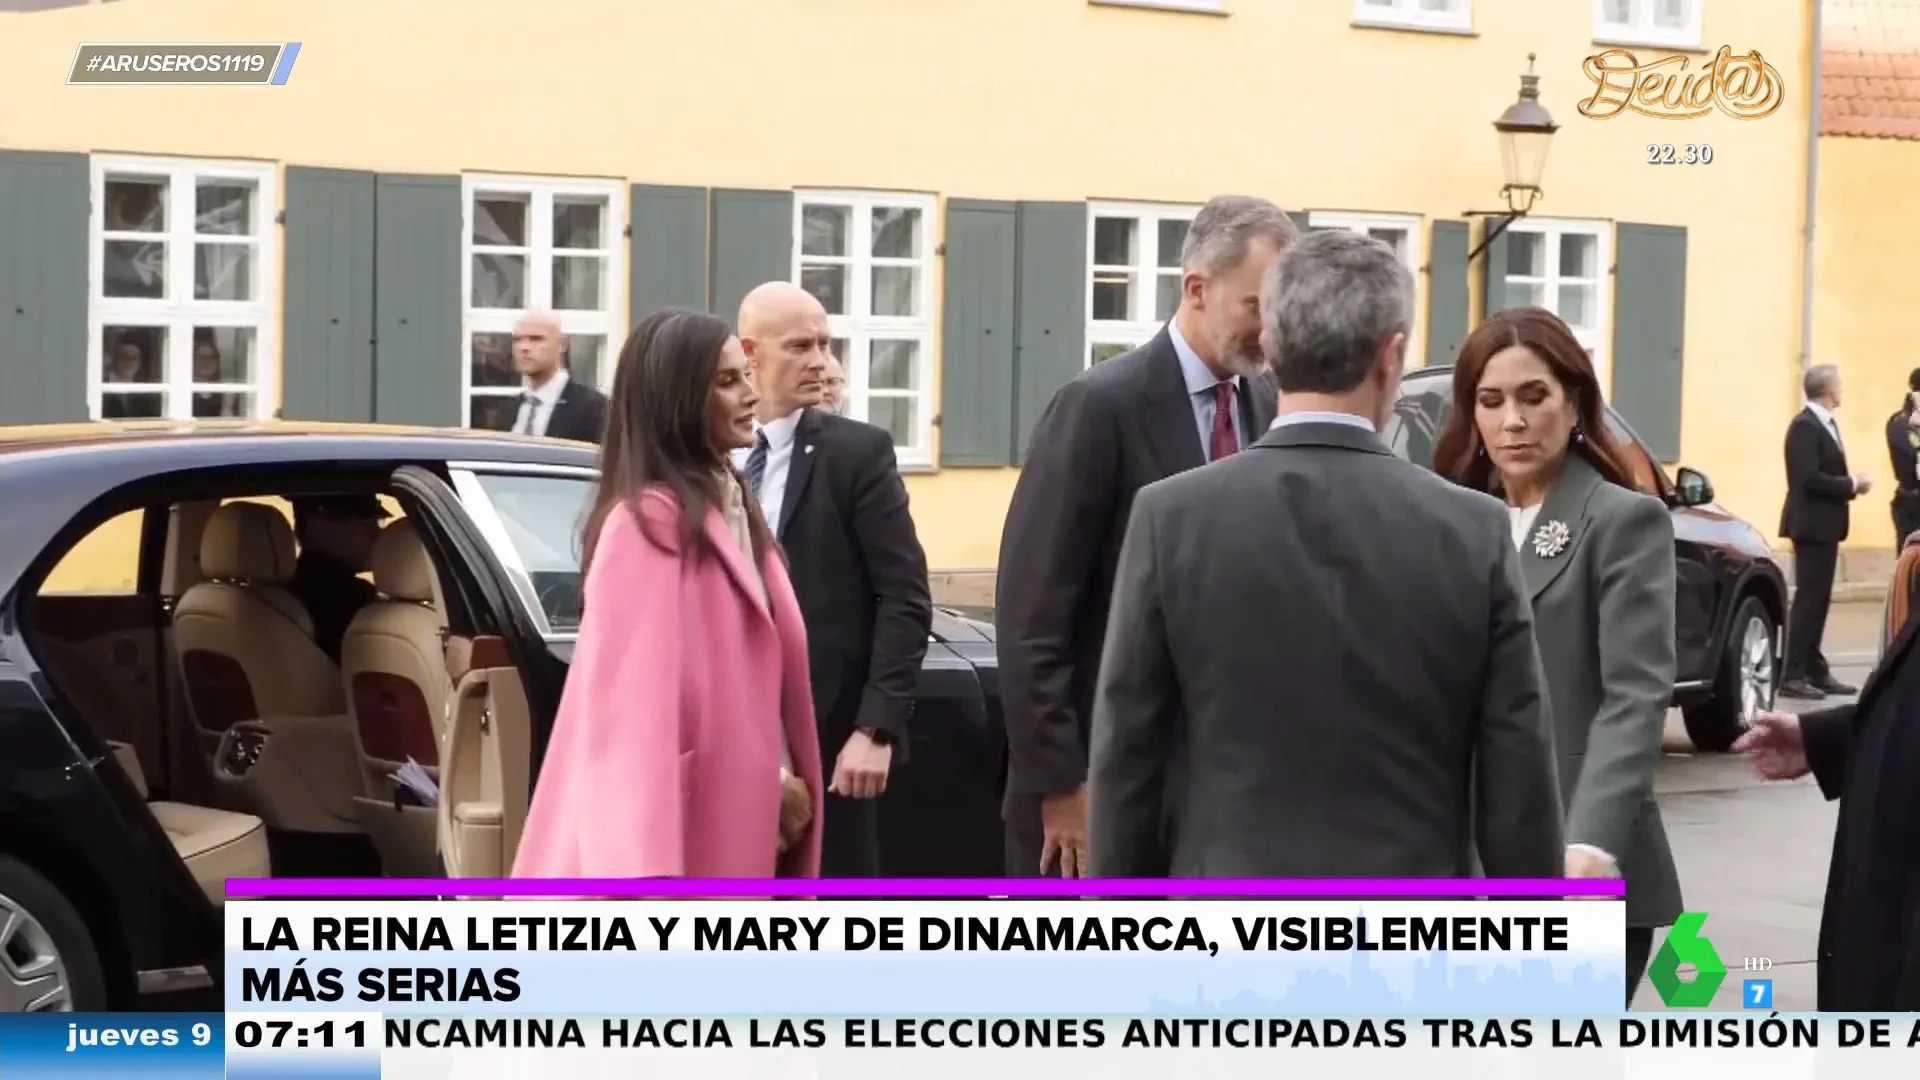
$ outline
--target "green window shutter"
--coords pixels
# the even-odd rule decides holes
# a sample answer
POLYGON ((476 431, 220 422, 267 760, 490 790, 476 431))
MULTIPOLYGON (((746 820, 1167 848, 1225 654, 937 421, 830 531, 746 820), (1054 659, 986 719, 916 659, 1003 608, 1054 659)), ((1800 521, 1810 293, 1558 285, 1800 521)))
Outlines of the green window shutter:
POLYGON ((708 310, 708 190, 702 187, 645 185, 633 185, 630 194, 630 292, 627 324, 632 327, 648 314, 666 307, 708 310))
POLYGON ((1311 216, 1311 211, 1288 212, 1288 216, 1301 234, 1304 235, 1314 230, 1310 224, 1311 216))
POLYGON ((88 327, 91 175, 86 155, 0 151, 0 381, 0 425, 85 420, 88 416, 88 327))
MULTIPOLYGON (((1509 306, 1506 301, 1506 280, 1508 261, 1508 233, 1504 231, 1490 242, 1481 254, 1483 278, 1480 315, 1484 317, 1509 306)), ((1481 237, 1485 237, 1490 230, 1499 226, 1498 218, 1481 218, 1481 237)))
POLYGON ((711 218, 707 236, 709 248, 708 309, 731 324, 736 320, 740 304, 750 290, 765 282, 793 278, 792 249, 794 230, 793 194, 783 191, 716 189, 711 194, 711 218))
POLYGON ((462 335, 461 273, 463 214, 461 180, 456 176, 382 174, 376 179, 375 308, 375 370, 374 417, 383 423, 459 427, 465 417, 460 366, 469 363, 462 335))
POLYGON ((1022 458, 1033 428, 1055 392, 1086 368, 1086 310, 1090 268, 1088 261, 1088 207, 1082 202, 1021 202, 1016 210, 1017 260, 1014 444, 1017 459, 1022 458))
POLYGON ((362 422, 374 419, 375 175, 369 172, 289 166, 286 170, 283 244, 285 263, 281 415, 287 419, 362 422))
POLYGON ((1432 223, 1428 247, 1428 272, 1429 280, 1426 337, 1426 363, 1430 366, 1447 365, 1453 362, 1468 331, 1469 313, 1468 277, 1469 227, 1465 221, 1437 220, 1432 223))
POLYGON ((1611 401, 1662 462, 1678 461, 1681 445, 1683 366, 1688 249, 1688 235, 1685 227, 1622 223, 1616 229, 1611 401))
POLYGON ((1015 203, 948 198, 946 205, 941 396, 940 407, 940 463, 944 466, 1007 466, 1014 461, 1015 330, 1017 247, 1017 208, 1015 203))

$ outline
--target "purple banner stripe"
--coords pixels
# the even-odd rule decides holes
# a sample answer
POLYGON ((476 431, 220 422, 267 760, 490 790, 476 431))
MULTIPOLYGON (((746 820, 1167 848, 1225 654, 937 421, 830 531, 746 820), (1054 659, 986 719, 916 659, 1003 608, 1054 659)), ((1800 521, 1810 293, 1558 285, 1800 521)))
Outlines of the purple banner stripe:
POLYGON ((226 892, 229 899, 424 898, 452 896, 471 898, 820 898, 900 899, 1057 898, 1434 899, 1500 898, 1505 899, 1622 898, 1625 882, 1614 879, 1026 879, 229 879, 226 892))

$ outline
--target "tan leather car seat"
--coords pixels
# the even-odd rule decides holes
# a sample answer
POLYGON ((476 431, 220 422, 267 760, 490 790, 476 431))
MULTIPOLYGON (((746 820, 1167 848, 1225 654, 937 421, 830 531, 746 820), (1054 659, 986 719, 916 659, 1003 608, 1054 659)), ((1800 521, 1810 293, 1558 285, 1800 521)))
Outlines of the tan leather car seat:
POLYGON ((361 609, 350 622, 341 646, 343 683, 354 719, 370 795, 384 795, 386 776, 410 757, 425 767, 438 767, 447 703, 452 691, 445 649, 445 617, 436 607, 437 579, 431 560, 411 522, 403 518, 386 525, 376 542, 372 559, 374 584, 381 597, 361 609))
MULTIPOLYGON (((224 903, 227 878, 264 878, 272 875, 265 823, 255 816, 175 802, 149 801, 147 805, 200 887, 216 905, 224 903)), ((138 756, 128 744, 111 742, 115 759, 143 800, 149 792, 138 756)))
POLYGON ((303 605, 285 588, 295 569, 295 544, 290 525, 281 513, 263 504, 241 502, 224 505, 208 520, 201 544, 201 572, 207 579, 188 588, 180 597, 172 621, 190 703, 200 728, 214 737, 240 721, 277 717, 338 715, 347 711, 337 667, 313 639, 313 624, 303 605))

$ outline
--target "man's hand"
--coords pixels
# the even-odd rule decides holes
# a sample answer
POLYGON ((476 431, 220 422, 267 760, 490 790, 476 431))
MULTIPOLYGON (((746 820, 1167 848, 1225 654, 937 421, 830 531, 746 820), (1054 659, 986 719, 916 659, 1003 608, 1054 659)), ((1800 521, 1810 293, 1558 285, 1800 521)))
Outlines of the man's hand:
POLYGON ((878 797, 886 790, 892 752, 891 746, 878 743, 862 728, 851 735, 837 757, 829 790, 847 798, 866 799, 878 797))
POLYGON ((779 820, 780 849, 783 853, 797 843, 805 834, 812 821, 813 813, 812 799, 804 781, 785 769, 781 773, 781 794, 779 820))
POLYGON ((1049 875, 1057 863, 1062 878, 1085 878, 1088 873, 1087 821, 1088 805, 1086 788, 1084 784, 1070 792, 1044 796, 1040 806, 1043 834, 1043 842, 1039 869, 1042 876, 1049 875))
POLYGON ((1871 478, 1864 476, 1857 476, 1853 478, 1856 494, 1861 495, 1867 494, 1870 491, 1872 484, 1871 478))
POLYGON ((1570 879, 1602 879, 1619 877, 1620 873, 1617 862, 1605 853, 1586 845, 1571 845, 1565 851, 1565 876, 1570 879))
POLYGON ((1791 780, 1807 775, 1810 770, 1798 718, 1792 714, 1781 712, 1761 712, 1756 714, 1749 730, 1737 739, 1733 748, 1748 757, 1762 777, 1769 780, 1791 780))

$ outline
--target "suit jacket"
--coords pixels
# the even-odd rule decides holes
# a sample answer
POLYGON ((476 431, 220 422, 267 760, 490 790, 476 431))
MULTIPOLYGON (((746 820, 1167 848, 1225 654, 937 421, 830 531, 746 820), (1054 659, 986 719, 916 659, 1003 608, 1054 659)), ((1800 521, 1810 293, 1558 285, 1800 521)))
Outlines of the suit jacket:
POLYGON ((598 444, 602 442, 606 425, 608 401, 605 395, 595 388, 575 378, 570 378, 552 408, 544 435, 548 437, 598 444))
POLYGON ((809 408, 798 421, 778 523, 771 523, 787 554, 798 601, 806 622, 819 733, 824 752, 832 758, 856 728, 880 729, 895 737, 895 759, 905 754, 915 694, 931 628, 932 613, 926 556, 919 541, 889 433, 876 426, 809 408))
POLYGON ((1676 568, 1672 520, 1666 506, 1658 499, 1609 483, 1582 456, 1572 455, 1541 508, 1520 553, 1553 716, 1560 790, 1566 802, 1566 841, 1603 848, 1618 861, 1628 885, 1626 924, 1635 927, 1669 926, 1682 910, 1679 880, 1653 790, 1675 675, 1676 568), (1557 523, 1567 530, 1560 549, 1538 546, 1557 523))
POLYGON ((1788 489, 1781 520, 1779 536, 1799 542, 1836 544, 1846 539, 1849 531, 1849 504, 1856 495, 1844 450, 1811 409, 1803 409, 1790 424, 1784 445, 1788 489))
POLYGON ((715 506, 703 526, 713 549, 709 555, 682 550, 677 543, 682 510, 671 494, 649 489, 637 510, 623 505, 606 518, 588 577, 578 644, 532 799, 513 870, 515 877, 818 877, 823 784, 807 663, 807 632, 782 560, 770 550, 757 579, 715 506), (814 825, 784 856, 777 851, 782 730, 797 774, 815 797, 814 825), (661 550, 648 536, 671 541, 673 550, 661 550))
MULTIPOLYGON (((1086 780, 1093 696, 1123 535, 1135 494, 1144 486, 1207 463, 1189 396, 1169 332, 1164 328, 1147 345, 1087 369, 1055 394, 1033 431, 1004 524, 997 573, 997 653, 1010 755, 1007 795, 1009 811, 1021 800, 1073 790, 1086 780)), ((1279 392, 1271 374, 1242 380, 1237 399, 1249 441, 1258 439, 1272 421, 1279 392)))
POLYGON ((1909 620, 1891 642, 1855 702, 1802 714, 1800 723, 1807 760, 1822 794, 1840 802, 1819 934, 1817 1007, 1822 1011, 1920 1011, 1920 854, 1920 795, 1912 780, 1920 771, 1920 681, 1919 620, 1909 620))
POLYGON ((1916 475, 1916 462, 1920 457, 1920 430, 1910 423, 1904 411, 1893 415, 1885 426, 1890 458, 1897 494, 1920 491, 1920 475, 1916 475))
POLYGON ((1141 877, 1164 865, 1174 877, 1466 877, 1474 843, 1489 877, 1559 877, 1564 870, 1560 804, 1539 658, 1506 516, 1499 504, 1396 457, 1368 431, 1324 422, 1277 429, 1240 455, 1145 488, 1134 504, 1122 554, 1094 708, 1089 841, 1093 877, 1141 877), (1182 766, 1169 750, 1183 742, 1182 766))

